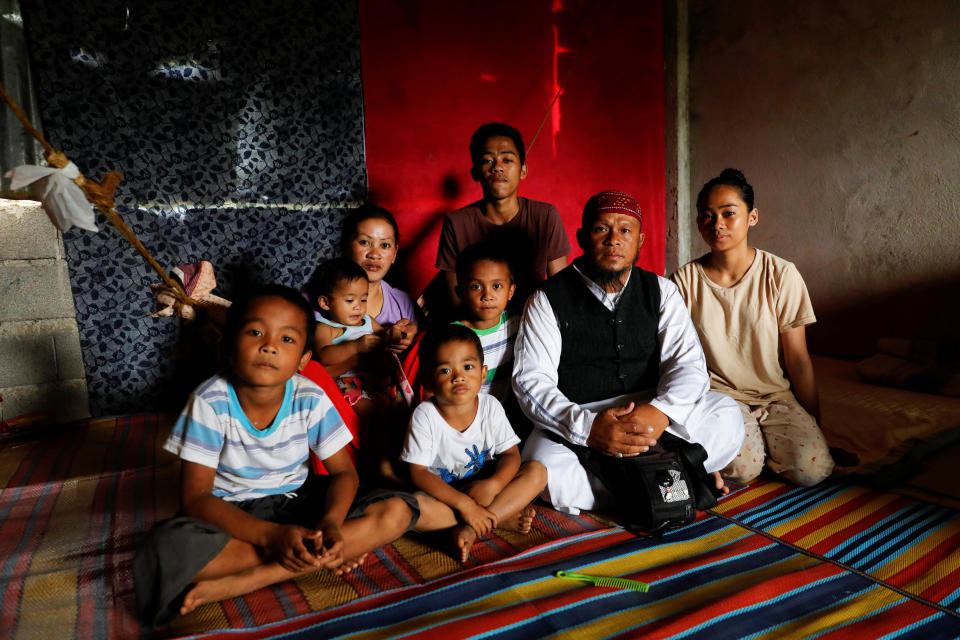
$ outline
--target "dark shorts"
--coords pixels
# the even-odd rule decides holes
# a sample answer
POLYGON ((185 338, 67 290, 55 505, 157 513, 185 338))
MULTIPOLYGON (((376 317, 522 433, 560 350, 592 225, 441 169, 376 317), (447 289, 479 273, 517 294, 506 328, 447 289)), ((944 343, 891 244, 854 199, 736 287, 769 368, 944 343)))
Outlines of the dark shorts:
MULTIPOLYGON (((134 560, 134 578, 137 612, 144 624, 154 627, 167 624, 178 616, 183 599, 195 576, 222 551, 231 538, 229 534, 211 523, 192 517, 178 515, 156 524, 138 546, 134 560)), ((282 524, 292 524, 312 528, 316 525, 323 510, 329 477, 312 475, 294 494, 281 494, 233 503, 240 509, 259 519, 282 524)), ((411 521, 407 530, 412 529, 419 519, 420 511, 416 497, 411 493, 378 489, 368 490, 361 486, 348 514, 347 519, 360 517, 370 505, 393 498, 401 498, 411 510, 411 521)))

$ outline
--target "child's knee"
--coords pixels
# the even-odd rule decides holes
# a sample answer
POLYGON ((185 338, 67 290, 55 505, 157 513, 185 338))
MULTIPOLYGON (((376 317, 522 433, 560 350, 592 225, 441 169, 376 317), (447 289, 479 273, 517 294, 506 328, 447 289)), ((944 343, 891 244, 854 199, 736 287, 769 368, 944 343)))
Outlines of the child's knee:
POLYGON ((539 461, 532 460, 523 463, 520 468, 519 473, 529 478, 531 482, 535 483, 541 488, 545 486, 547 481, 547 468, 539 461))
POLYGON ((373 504, 367 510, 367 514, 375 519, 378 529, 385 531, 398 531, 402 534, 409 528, 413 515, 411 507, 402 498, 394 497, 373 504))
POLYGON ((417 500, 420 513, 420 517, 415 527, 416 531, 431 531, 448 528, 457 524, 456 516, 449 506, 423 493, 417 493, 415 496, 417 500))

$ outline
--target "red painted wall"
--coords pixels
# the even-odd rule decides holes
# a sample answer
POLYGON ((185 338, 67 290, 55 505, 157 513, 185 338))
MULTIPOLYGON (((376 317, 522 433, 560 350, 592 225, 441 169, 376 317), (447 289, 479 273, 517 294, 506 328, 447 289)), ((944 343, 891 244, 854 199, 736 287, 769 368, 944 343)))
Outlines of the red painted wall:
POLYGON ((480 198, 480 188, 470 179, 469 137, 483 122, 502 121, 519 128, 528 147, 529 177, 521 184, 520 195, 555 203, 565 222, 575 256, 579 254, 574 235, 585 200, 602 189, 619 189, 633 194, 642 206, 647 237, 637 264, 662 274, 664 269, 665 217, 663 12, 660 0, 598 2, 547 0, 494 4, 474 2, 359 0, 369 199, 393 211, 401 227, 401 256, 390 278, 416 296, 435 274, 436 247, 443 213, 480 198), (547 111, 559 85, 566 87, 552 110, 547 111), (544 126, 534 144, 530 144, 545 115, 544 126))

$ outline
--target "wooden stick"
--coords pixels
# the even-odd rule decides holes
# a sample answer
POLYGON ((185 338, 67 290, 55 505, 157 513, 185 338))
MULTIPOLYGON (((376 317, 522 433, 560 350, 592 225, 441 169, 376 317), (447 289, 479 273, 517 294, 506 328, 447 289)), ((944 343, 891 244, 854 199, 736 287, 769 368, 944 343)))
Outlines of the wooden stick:
MULTIPOLYGON (((135 234, 124 222, 114 208, 112 196, 118 183, 123 175, 112 171, 101 184, 88 179, 81 173, 74 181, 83 191, 87 198, 140 254, 159 275, 164 283, 169 287, 180 304, 198 305, 197 301, 188 296, 182 285, 169 275, 150 253, 135 234)), ((70 162, 64 154, 53 147, 34 126, 20 107, 7 93, 2 83, 0 83, 0 94, 24 127, 44 148, 47 161, 53 166, 62 169, 70 162)))

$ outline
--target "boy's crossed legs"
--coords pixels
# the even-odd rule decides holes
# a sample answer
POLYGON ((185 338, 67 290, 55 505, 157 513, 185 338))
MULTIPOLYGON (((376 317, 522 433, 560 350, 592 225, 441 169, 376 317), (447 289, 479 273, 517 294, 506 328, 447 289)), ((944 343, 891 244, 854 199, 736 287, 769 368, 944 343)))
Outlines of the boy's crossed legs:
MULTIPOLYGON (((493 495, 485 494, 481 480, 466 483, 459 488, 496 517, 494 526, 525 534, 530 532, 535 512, 531 503, 546 484, 546 469, 540 462, 530 461, 522 464, 514 478, 498 493, 493 495)), ((455 511, 444 503, 420 492, 417 497, 421 502, 421 517, 414 530, 421 531, 431 531, 451 528, 455 552, 459 552, 459 560, 465 563, 479 533, 471 526, 458 519, 455 511)))
MULTIPOLYGON (((420 515, 416 499, 410 494, 399 495, 388 492, 375 492, 357 501, 340 528, 342 546, 339 553, 323 559, 323 549, 315 549, 310 542, 317 537, 314 529, 296 524, 285 525, 299 533, 315 562, 301 558, 292 570, 263 548, 231 537, 224 531, 204 521, 187 517, 176 517, 158 524, 135 557, 135 578, 151 576, 153 583, 137 583, 137 606, 142 618, 155 626, 167 623, 178 615, 186 614, 202 604, 228 599, 300 575, 324 569, 340 572, 355 569, 369 552, 391 542, 403 534, 420 515)), ((305 500, 297 507, 300 512, 295 521, 322 513, 323 501, 305 500)), ((251 514, 266 519, 264 511, 280 511, 267 504, 265 510, 258 505, 249 510, 251 514)), ((271 496, 270 499, 283 500, 284 496, 271 496)))
MULTIPOLYGON (((223 550, 196 575, 193 588, 187 592, 180 610, 182 616, 202 604, 232 598, 281 581, 322 569, 341 570, 348 571, 358 566, 370 551, 392 542, 406 530, 410 520, 410 509, 401 498, 391 498, 368 506, 361 516, 347 519, 340 528, 344 541, 338 558, 317 564, 303 563, 300 570, 289 569, 278 561, 264 556, 263 550, 246 542, 231 538, 223 550)), ((317 550, 317 557, 322 556, 322 550, 317 550)))

